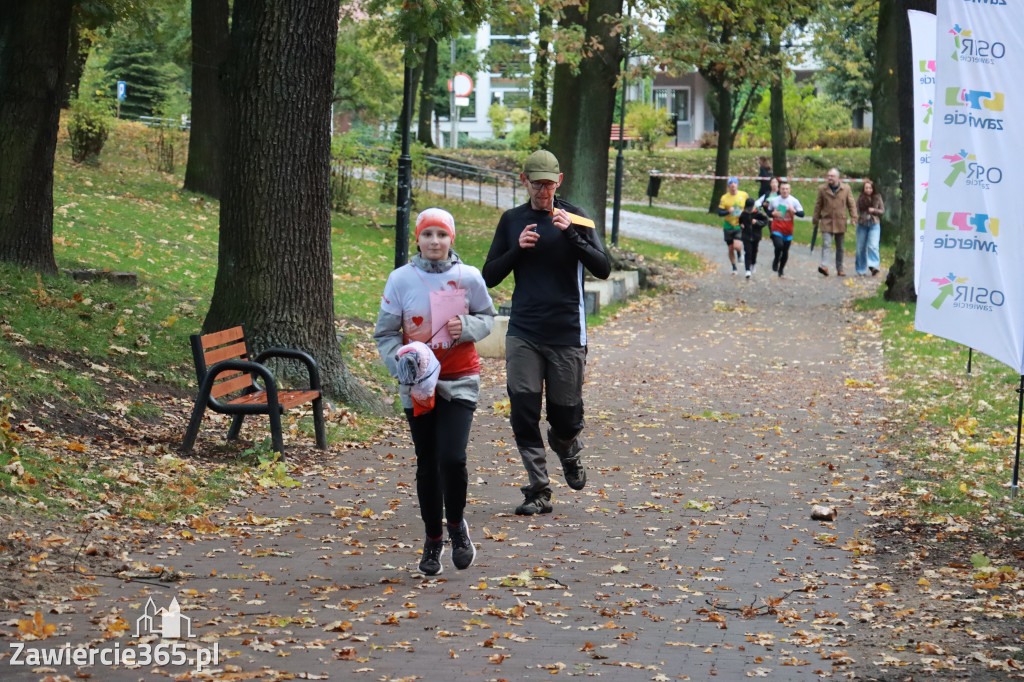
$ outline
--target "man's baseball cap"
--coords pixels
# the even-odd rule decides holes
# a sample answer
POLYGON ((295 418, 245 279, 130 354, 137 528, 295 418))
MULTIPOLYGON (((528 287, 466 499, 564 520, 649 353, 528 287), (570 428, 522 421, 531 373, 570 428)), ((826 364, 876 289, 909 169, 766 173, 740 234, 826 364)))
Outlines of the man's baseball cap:
POLYGON ((529 181, 539 181, 543 180, 555 182, 559 181, 561 175, 558 160, 552 153, 546 150, 538 150, 530 155, 525 161, 523 169, 524 174, 529 181))

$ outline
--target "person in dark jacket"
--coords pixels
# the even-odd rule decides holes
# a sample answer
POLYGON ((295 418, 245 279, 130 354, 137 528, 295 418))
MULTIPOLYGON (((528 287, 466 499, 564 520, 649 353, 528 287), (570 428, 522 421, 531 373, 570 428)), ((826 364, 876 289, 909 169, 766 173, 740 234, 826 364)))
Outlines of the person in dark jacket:
POLYGON ((554 195, 564 178, 555 155, 542 149, 528 156, 520 176, 530 201, 505 212, 500 219, 482 272, 487 285, 492 288, 514 273, 515 285, 506 341, 507 388, 511 407, 510 419, 517 447, 528 475, 528 483, 521 489, 525 499, 515 510, 520 516, 552 512, 550 481, 546 467, 547 456, 540 426, 542 399, 546 397, 547 443, 560 460, 566 483, 576 491, 586 486, 586 471, 580 456, 583 446, 584 415, 582 389, 587 348, 583 279, 584 268, 600 280, 609 277, 611 267, 593 223, 583 210, 554 195))
POLYGON ((748 197, 745 203, 744 210, 739 219, 744 247, 745 278, 749 279, 756 270, 756 263, 759 244, 762 238, 762 230, 768 223, 768 218, 755 208, 755 199, 748 197))

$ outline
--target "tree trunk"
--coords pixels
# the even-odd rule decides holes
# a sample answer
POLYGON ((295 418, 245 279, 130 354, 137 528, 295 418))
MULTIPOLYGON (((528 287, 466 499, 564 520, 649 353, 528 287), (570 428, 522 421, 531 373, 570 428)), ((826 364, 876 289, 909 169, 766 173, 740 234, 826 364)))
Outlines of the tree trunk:
POLYGON ((770 86, 770 101, 769 105, 770 119, 770 128, 772 155, 772 168, 775 176, 782 177, 788 175, 787 146, 783 97, 784 91, 782 60, 780 37, 773 33, 770 39, 770 52, 778 58, 779 68, 773 76, 770 86))
MULTIPOLYGON (((902 34, 908 36, 909 25, 906 19, 903 0, 880 0, 879 11, 876 64, 890 66, 875 69, 872 90, 873 125, 871 139, 871 153, 869 174, 876 184, 876 191, 881 194, 886 206, 886 212, 882 219, 881 239, 883 243, 894 244, 898 241, 901 220, 900 191, 901 165, 900 73, 903 65, 899 60, 899 49, 897 42, 902 34)), ((913 137, 908 130, 908 139, 913 143, 913 137)))
POLYGON ((550 63, 549 42, 546 38, 547 32, 552 25, 552 16, 542 5, 538 10, 538 42, 537 51, 532 78, 532 85, 530 131, 531 135, 542 135, 547 133, 548 125, 548 81, 550 69, 550 63))
POLYGON ((69 46, 67 54, 67 62, 63 92, 61 98, 61 108, 68 108, 73 100, 78 98, 81 79, 92 44, 91 33, 85 33, 79 21, 79 12, 73 9, 71 26, 69 32, 69 46))
POLYGON ((15 263, 49 273, 57 272, 53 249, 53 190, 54 160, 67 61, 72 0, 5 0, 0 5, 0 151, 0 261, 15 263))
POLYGON ((435 108, 435 92, 438 73, 438 46, 436 38, 429 38, 424 56, 422 82, 420 97, 418 128, 417 140, 422 144, 431 147, 435 146, 432 137, 432 126, 435 108))
POLYGON ((225 169, 221 213, 218 269, 210 309, 203 327, 205 333, 245 323, 256 352, 275 345, 307 350, 319 364, 325 394, 380 412, 383 404, 348 371, 340 351, 334 320, 329 205, 329 121, 339 0, 235 2, 225 81, 227 116, 225 169))
POLYGON ((565 176, 560 194, 589 212, 595 222, 600 237, 604 239, 609 161, 609 134, 614 112, 614 100, 622 53, 619 33, 612 33, 617 24, 607 18, 621 15, 623 0, 591 0, 585 17, 573 8, 565 7, 565 22, 573 21, 585 27, 585 45, 595 41, 603 48, 581 59, 578 75, 573 75, 568 66, 563 64, 556 66, 552 108, 550 149, 559 160, 561 169, 565 176))
MULTIPOLYGON (((726 85, 711 83, 717 95, 717 105, 718 109, 716 119, 718 130, 718 137, 715 172, 716 176, 729 176, 729 161, 731 148, 729 132, 731 128, 732 114, 732 94, 726 85)), ((716 179, 714 183, 709 208, 709 213, 716 213, 718 208, 721 197, 727 190, 727 179, 716 179)))
POLYGON ((915 301, 914 275, 915 242, 918 233, 914 218, 915 174, 914 122, 912 54, 907 10, 913 9, 935 13, 936 0, 880 0, 876 64, 893 64, 891 69, 876 69, 872 98, 874 116, 872 136, 871 175, 886 204, 886 213, 882 221, 882 238, 884 243, 896 243, 895 259, 887 275, 885 300, 909 302, 915 301))
POLYGON ((191 16, 192 38, 192 82, 191 125, 187 166, 183 189, 204 194, 214 198, 220 198, 224 171, 225 115, 225 101, 220 76, 228 52, 229 36, 229 0, 205 0, 192 3, 191 16))

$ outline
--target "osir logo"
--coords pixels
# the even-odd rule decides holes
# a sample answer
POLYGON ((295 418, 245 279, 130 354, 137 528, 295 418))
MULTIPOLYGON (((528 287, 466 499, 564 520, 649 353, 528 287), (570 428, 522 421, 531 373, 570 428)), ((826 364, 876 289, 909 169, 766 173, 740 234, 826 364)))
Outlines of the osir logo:
POLYGON ((950 171, 944 182, 948 187, 952 187, 963 177, 965 186, 988 190, 991 185, 1000 183, 1004 177, 1001 168, 979 164, 975 155, 963 149, 954 154, 941 156, 950 163, 950 171))
POLYGON ((974 35, 974 31, 956 25, 947 32, 953 36, 955 49, 951 56, 953 60, 973 63, 993 65, 1006 56, 1006 47, 1002 42, 988 40, 983 37, 974 35))
POLYGON ((938 310, 951 301, 951 308, 961 310, 973 310, 985 312, 990 312, 996 307, 1002 307, 1005 303, 1005 294, 1001 291, 980 286, 968 286, 968 277, 959 277, 951 273, 942 277, 929 280, 938 286, 938 294, 931 304, 933 308, 938 310))

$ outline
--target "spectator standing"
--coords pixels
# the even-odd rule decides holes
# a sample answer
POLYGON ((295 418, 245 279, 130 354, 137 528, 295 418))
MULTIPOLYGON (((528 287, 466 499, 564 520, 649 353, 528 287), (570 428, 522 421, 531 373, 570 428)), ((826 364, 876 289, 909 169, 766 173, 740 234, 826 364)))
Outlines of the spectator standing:
POLYGON ((848 185, 841 183, 838 169, 833 168, 828 171, 825 184, 819 186, 812 217, 813 225, 822 231, 821 261, 817 271, 824 276, 828 276, 828 253, 834 244, 835 254, 836 274, 841 277, 845 275, 843 266, 845 233, 848 225, 856 223, 858 215, 854 199, 848 185))
POLYGON ((515 285, 506 342, 507 388, 511 407, 510 422, 529 482, 521 488, 525 500, 514 511, 521 516, 552 512, 546 450, 540 428, 542 399, 546 397, 547 442, 560 460, 565 481, 572 489, 579 490, 586 486, 586 472, 580 456, 583 446, 584 411, 582 389, 587 349, 583 280, 584 268, 600 280, 609 277, 611 266, 592 223, 582 209, 554 196, 563 179, 556 156, 542 149, 528 156, 520 177, 530 201, 505 212, 500 219, 482 272, 486 283, 492 288, 514 273, 515 285))
POLYGON ((774 177, 768 156, 762 155, 758 157, 759 166, 758 171, 758 175, 760 179, 759 196, 765 196, 771 192, 770 183, 770 179, 774 177))
POLYGON ((804 217, 804 209, 798 199, 790 194, 791 187, 789 181, 782 181, 779 185, 779 194, 770 201, 768 207, 768 213, 771 218, 770 232, 774 248, 773 270, 782 278, 788 259, 788 254, 792 242, 795 217, 804 217))
POLYGON ((734 176, 728 179, 726 193, 721 196, 718 212, 719 216, 724 217, 723 234, 727 249, 728 256, 732 267, 732 274, 737 274, 737 255, 742 252, 743 247, 741 230, 739 224, 739 216, 743 213, 743 208, 748 197, 747 193, 738 190, 738 179, 734 176))
POLYGON ((880 232, 880 218, 884 213, 884 203, 881 194, 875 192, 874 182, 869 179, 865 181, 864 186, 856 202, 857 210, 859 217, 857 224, 857 237, 855 257, 855 272, 860 275, 866 275, 869 271, 872 276, 879 274, 880 258, 879 250, 880 232))
POLYGON ((410 427, 416 455, 416 480, 418 500, 426 537, 418 570, 429 577, 442 572, 443 522, 446 517, 454 567, 460 570, 470 567, 476 555, 464 515, 468 482, 466 448, 480 387, 480 361, 473 343, 487 336, 493 327, 495 309, 479 270, 463 263, 451 247, 456 233, 453 215, 436 207, 420 212, 414 229, 418 252, 408 264, 392 271, 386 282, 374 334, 380 355, 392 376, 399 378, 403 355, 421 349, 423 366, 431 368, 419 382, 437 380, 434 394, 418 400, 411 384, 399 384, 399 396, 410 427))

